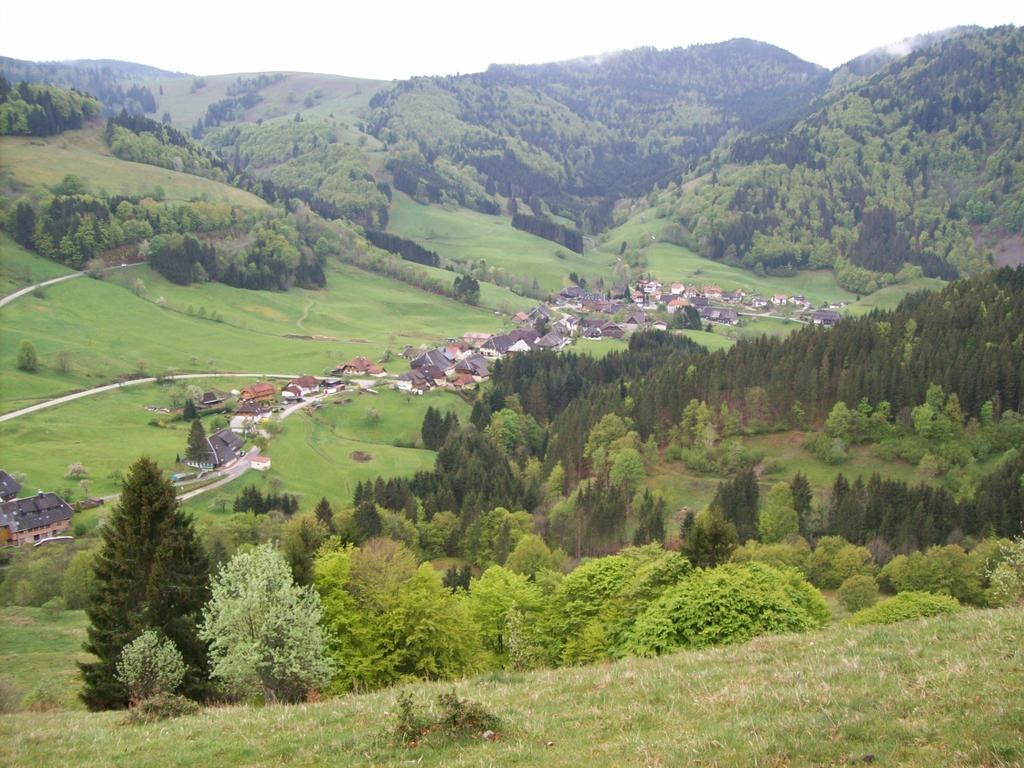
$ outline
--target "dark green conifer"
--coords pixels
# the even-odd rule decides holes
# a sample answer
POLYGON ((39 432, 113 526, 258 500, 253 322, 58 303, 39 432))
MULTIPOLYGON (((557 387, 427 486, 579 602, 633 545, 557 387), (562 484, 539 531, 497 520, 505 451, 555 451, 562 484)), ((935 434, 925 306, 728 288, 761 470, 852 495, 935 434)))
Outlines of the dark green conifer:
POLYGON ((174 489, 153 460, 143 457, 132 465, 123 482, 120 499, 108 523, 103 528, 103 544, 95 559, 96 589, 86 610, 90 623, 84 648, 98 660, 79 664, 85 682, 81 698, 93 711, 127 706, 127 691, 114 675, 122 648, 150 628, 174 641, 188 667, 181 690, 184 695, 200 700, 209 694, 206 645, 197 637, 197 625, 209 592, 207 559, 195 532, 192 519, 179 508, 174 489))

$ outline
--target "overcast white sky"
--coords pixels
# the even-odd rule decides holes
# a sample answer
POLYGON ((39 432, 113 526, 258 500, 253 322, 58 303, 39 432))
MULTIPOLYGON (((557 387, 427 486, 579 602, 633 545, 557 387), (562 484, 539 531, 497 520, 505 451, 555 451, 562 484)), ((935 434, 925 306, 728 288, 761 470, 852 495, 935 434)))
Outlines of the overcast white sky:
POLYGON ((1020 0, 931 0, 857 0, 839 4, 821 0, 702 2, 627 0, 623 2, 536 0, 493 2, 461 0, 406 0, 313 2, 182 0, 167 3, 115 0, 90 3, 83 0, 0 0, 0 55, 33 60, 108 58, 139 62, 167 69, 206 75, 248 71, 289 70, 384 78, 480 71, 492 63, 539 63, 648 45, 664 48, 748 37, 775 44, 813 62, 832 68, 870 49, 917 34, 963 24, 1024 24, 1024 3, 1020 0))

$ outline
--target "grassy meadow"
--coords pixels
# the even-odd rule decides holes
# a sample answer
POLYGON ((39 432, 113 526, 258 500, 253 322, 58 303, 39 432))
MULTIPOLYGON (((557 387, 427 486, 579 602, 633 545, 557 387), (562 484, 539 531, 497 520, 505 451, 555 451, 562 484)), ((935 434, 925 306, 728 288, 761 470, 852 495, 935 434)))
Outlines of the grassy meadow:
POLYGON ((26 250, 5 234, 0 234, 0 296, 9 294, 27 286, 73 273, 73 270, 58 263, 38 256, 26 250))
MULTIPOLYGON (((248 291, 216 283, 175 286, 144 266, 113 275, 108 280, 76 279, 47 288, 44 298, 27 295, 0 310, 4 331, 0 339, 0 365, 5 372, 0 382, 0 410, 9 411, 77 389, 93 387, 142 370, 154 375, 172 369, 182 372, 320 373, 357 354, 379 359, 388 348, 397 354, 406 346, 432 343, 470 331, 496 331, 504 319, 488 309, 472 307, 342 264, 330 264, 326 291, 295 289, 282 293, 248 291), (35 374, 16 370, 16 352, 23 338, 34 343, 41 365, 35 374), (60 352, 70 353, 69 371, 57 370, 60 352), (136 279, 141 280, 140 296, 132 290, 136 279)), ((408 365, 399 357, 388 365, 399 372, 408 365)))
POLYGON ((250 472, 231 483, 187 502, 186 508, 198 515, 216 514, 229 507, 243 486, 254 484, 266 493, 277 480, 282 490, 300 495, 300 509, 312 509, 321 497, 328 498, 336 510, 350 505, 356 483, 382 477, 405 476, 434 467, 435 452, 421 448, 420 429, 428 407, 454 411, 464 423, 469 420, 470 406, 455 394, 438 390, 418 397, 383 387, 378 394, 350 392, 333 397, 313 413, 299 412, 284 420, 280 434, 274 436, 266 452, 272 460, 272 468, 266 473, 250 472), (357 452, 370 455, 357 460, 352 455, 357 452), (376 411, 376 418, 367 412, 376 411))
POLYGON ((102 138, 103 124, 98 121, 89 127, 47 138, 8 136, 0 137, 0 154, 3 158, 3 171, 8 183, 29 188, 41 185, 55 185, 69 174, 78 175, 84 180, 89 191, 97 194, 122 195, 152 195, 160 186, 167 201, 188 201, 201 198, 212 201, 221 201, 248 208, 263 209, 268 205, 259 198, 245 191, 211 180, 146 164, 124 161, 112 156, 102 138))
MULTIPOLYGON (((55 616, 48 616, 40 608, 2 607, 0 611, 0 666, 3 670, 0 679, 23 697, 28 695, 30 700, 22 705, 30 706, 33 692, 46 693, 46 703, 40 702, 41 706, 62 709, 85 709, 76 696, 81 685, 76 662, 88 660, 91 656, 80 649, 85 640, 87 621, 84 611, 64 611, 55 616)), ((7 724, 4 717, 0 715, 0 733, 7 724)))
MULTIPOLYGON (((212 708, 199 714, 150 725, 127 725, 124 713, 61 712, 56 718, 30 712, 0 717, 0 761, 9 766, 72 765, 79 766, 306 765, 427 766, 589 766, 593 768, 694 765, 831 766, 862 764, 932 768, 936 766, 1010 766, 1024 763, 1024 650, 1018 641, 1024 629, 1024 608, 993 611, 973 610, 952 616, 851 629, 835 625, 811 634, 761 637, 743 645, 590 666, 523 673, 499 672, 454 683, 420 683, 374 693, 349 695, 310 705, 212 708), (451 691, 481 704, 501 719, 495 741, 472 736, 457 741, 431 734, 416 746, 395 746, 390 739, 399 693, 408 692, 419 711, 436 710, 436 696, 451 691)), ((70 655, 74 645, 61 640, 70 655)))
POLYGON ((483 259, 489 266, 504 268, 511 276, 535 279, 542 289, 557 292, 567 285, 569 273, 574 271, 588 279, 601 276, 610 284, 616 256, 596 252, 583 255, 573 253, 555 243, 512 228, 510 217, 492 216, 466 209, 448 210, 438 205, 421 205, 403 193, 395 191, 389 214, 389 231, 418 242, 443 257, 454 261, 467 262, 483 259), (560 252, 564 258, 555 255, 560 252))

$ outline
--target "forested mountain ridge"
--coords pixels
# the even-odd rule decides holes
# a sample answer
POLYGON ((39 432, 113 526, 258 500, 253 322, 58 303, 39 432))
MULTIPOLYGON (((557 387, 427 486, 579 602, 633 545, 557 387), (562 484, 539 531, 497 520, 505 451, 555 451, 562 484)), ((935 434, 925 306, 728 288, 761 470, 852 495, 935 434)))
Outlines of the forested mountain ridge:
POLYGON ((418 174, 441 158, 486 177, 488 189, 525 198, 541 197, 556 210, 578 218, 590 201, 645 193, 662 175, 692 163, 712 149, 729 130, 755 128, 803 105, 827 87, 827 71, 774 46, 749 40, 734 40, 722 43, 664 50, 642 48, 597 58, 530 66, 491 66, 486 72, 463 76, 413 78, 375 95, 367 130, 386 142, 397 157, 392 166, 418 174))
POLYGON ((113 60, 75 60, 56 62, 35 62, 0 56, 0 74, 13 84, 23 81, 32 84, 46 85, 75 90, 89 94, 101 101, 104 116, 114 116, 123 109, 132 114, 152 113, 157 110, 153 92, 141 81, 162 78, 178 78, 187 76, 181 73, 169 72, 152 66, 113 60))
POLYGON ((778 274, 797 268, 834 266, 843 285, 866 293, 889 281, 907 264, 919 266, 925 275, 948 278, 980 271, 993 261, 989 253, 1024 230, 1024 29, 1003 27, 954 37, 912 53, 887 66, 861 84, 834 94, 823 107, 788 130, 739 136, 699 182, 674 193, 668 215, 683 228, 675 233, 707 257, 778 274))

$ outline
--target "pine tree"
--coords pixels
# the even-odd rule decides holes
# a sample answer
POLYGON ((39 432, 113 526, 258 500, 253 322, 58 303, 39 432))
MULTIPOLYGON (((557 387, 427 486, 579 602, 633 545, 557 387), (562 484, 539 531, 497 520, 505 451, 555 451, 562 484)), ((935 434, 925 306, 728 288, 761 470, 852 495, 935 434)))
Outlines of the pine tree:
POLYGON ((359 532, 361 541, 373 538, 380 534, 381 528, 381 519, 375 504, 371 501, 364 501, 357 506, 353 518, 353 523, 359 532))
POLYGON ((790 483, 793 502, 793 506, 797 513, 800 524, 800 531, 801 535, 807 536, 814 532, 809 529, 808 521, 812 508, 813 495, 807 476, 798 471, 790 483))
POLYGON ((421 434, 424 446, 431 450, 437 450, 441 443, 441 432, 443 428, 442 420, 439 411, 432 406, 427 409, 421 429, 421 434))
POLYGON ((191 462, 200 462, 205 459, 209 451, 209 446, 207 442, 205 431, 201 422, 199 419, 195 419, 192 423, 188 439, 188 443, 186 453, 186 459, 191 462))
POLYGON ((335 527, 333 517, 333 511, 329 502, 326 497, 322 497, 316 506, 314 512, 316 517, 327 529, 331 533, 335 533, 335 527))
POLYGON ((99 660, 79 664, 85 682, 81 698, 93 710, 126 707, 128 700, 126 688, 114 675, 121 650, 147 629, 154 629, 174 642, 188 666, 181 692, 192 698, 204 698, 210 691, 207 675, 207 649, 196 633, 202 609, 208 597, 208 561, 193 527, 192 518, 179 509, 174 488, 151 459, 144 457, 133 464, 123 482, 120 500, 103 531, 103 544, 95 560, 96 589, 86 610, 90 623, 84 648, 99 660))
POLYGON ((195 404, 192 399, 186 399, 183 408, 183 413, 182 418, 187 421, 197 419, 198 413, 195 404))

